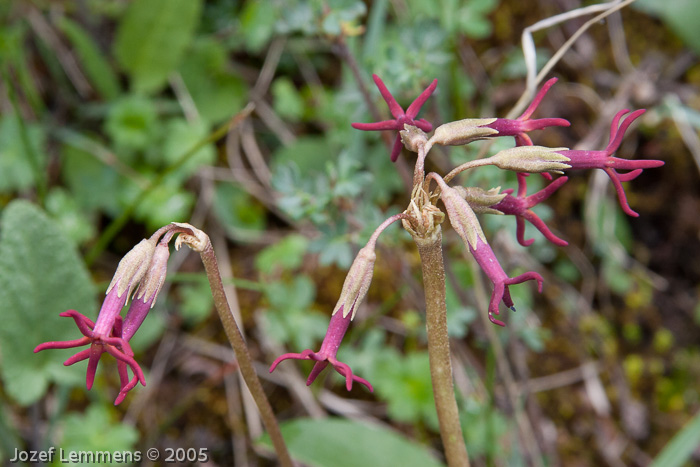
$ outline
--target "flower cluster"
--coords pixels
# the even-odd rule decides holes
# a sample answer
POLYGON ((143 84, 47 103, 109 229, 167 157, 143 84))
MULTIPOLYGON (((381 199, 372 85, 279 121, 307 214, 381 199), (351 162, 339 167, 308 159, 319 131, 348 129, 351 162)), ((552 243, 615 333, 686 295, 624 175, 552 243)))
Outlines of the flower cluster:
POLYGON ((42 343, 34 349, 34 353, 49 349, 64 349, 88 346, 65 361, 64 365, 68 366, 84 360, 88 360, 86 383, 88 390, 92 388, 100 358, 103 353, 108 353, 117 359, 117 367, 120 380, 120 391, 115 401, 115 406, 123 401, 127 393, 139 383, 146 385, 143 372, 134 358, 134 354, 129 344, 130 340, 142 324, 155 302, 166 276, 169 256, 169 242, 174 234, 182 231, 178 226, 170 225, 156 232, 151 238, 143 240, 122 258, 107 290, 106 296, 95 322, 74 310, 63 311, 60 316, 74 319, 79 330, 83 334, 82 338, 69 341, 58 341, 42 343), (119 315, 131 298, 131 303, 124 319, 119 315), (133 376, 129 378, 128 369, 131 369, 133 376))
MULTIPOLYGON (((636 178, 644 169, 658 167, 665 163, 654 160, 626 160, 612 156, 619 148, 625 132, 634 120, 643 114, 644 110, 633 111, 620 125, 620 119, 630 111, 622 110, 612 119, 609 145, 602 151, 549 148, 534 145, 528 133, 550 127, 567 127, 571 124, 563 118, 531 118, 545 96, 557 80, 553 78, 545 83, 522 115, 515 119, 496 118, 466 119, 447 123, 437 127, 430 137, 433 125, 424 119, 416 119, 419 111, 437 87, 436 79, 404 112, 378 76, 372 76, 394 119, 373 123, 352 123, 353 128, 368 131, 394 130, 399 132, 391 152, 391 160, 396 161, 403 147, 418 154, 414 175, 414 186, 409 207, 401 217, 404 227, 416 238, 427 238, 439 229, 445 214, 481 269, 494 286, 487 311, 490 321, 500 326, 506 325, 498 318, 501 301, 511 310, 516 310, 508 287, 530 280, 535 281, 541 293, 544 279, 537 273, 532 271, 510 278, 501 265, 481 228, 477 214, 502 214, 515 216, 517 240, 523 246, 530 246, 535 239, 524 239, 525 221, 530 222, 548 240, 557 246, 567 246, 567 242, 554 234, 531 208, 547 199, 569 180, 566 175, 553 179, 551 174, 561 174, 565 171, 598 168, 604 170, 612 180, 624 212, 632 216, 638 216, 629 206, 621 183, 636 178), (455 146, 468 144, 473 141, 504 136, 513 136, 516 146, 490 157, 462 164, 443 177, 435 173, 424 174, 424 160, 433 145, 455 146), (486 190, 476 187, 449 186, 449 182, 462 171, 490 164, 517 173, 518 188, 502 190, 498 188, 486 190), (527 178, 530 173, 539 173, 550 182, 538 192, 528 195, 527 178), (443 202, 445 213, 436 204, 438 198, 443 202), (431 182, 436 182, 437 188, 431 191, 431 182), (618 169, 630 171, 623 174, 617 173, 618 169)), ((372 391, 371 383, 353 374, 349 366, 336 359, 339 345, 370 283, 374 264, 374 244, 379 233, 390 223, 398 219, 395 215, 379 227, 366 247, 361 250, 347 276, 340 299, 334 310, 326 336, 318 353, 308 349, 300 353, 289 353, 278 357, 270 367, 271 372, 285 359, 303 359, 316 361, 306 383, 311 384, 329 363, 346 379, 346 386, 349 391, 353 382, 359 382, 372 391)))

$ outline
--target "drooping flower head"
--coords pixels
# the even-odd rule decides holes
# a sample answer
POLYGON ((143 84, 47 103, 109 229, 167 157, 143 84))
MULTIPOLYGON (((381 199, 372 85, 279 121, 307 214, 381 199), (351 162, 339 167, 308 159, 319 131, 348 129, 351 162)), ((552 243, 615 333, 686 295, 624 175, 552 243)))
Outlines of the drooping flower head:
POLYGON ((531 280, 535 280, 538 284, 538 291, 542 290, 543 278, 535 272, 530 272, 511 278, 506 274, 488 243, 475 214, 468 203, 461 195, 459 191, 447 185, 440 177, 434 176, 441 190, 440 196, 445 206, 451 225, 467 246, 480 267, 494 285, 488 311, 489 318, 491 322, 500 326, 505 326, 504 322, 495 318, 500 314, 498 305, 501 301, 511 309, 515 310, 509 291, 509 286, 531 280))
POLYGON ((49 349, 62 349, 89 346, 66 360, 63 364, 67 366, 88 359, 86 382, 88 390, 92 388, 97 368, 101 355, 106 352, 117 358, 117 366, 120 379, 120 392, 115 401, 115 405, 122 402, 127 392, 140 383, 145 386, 145 378, 130 346, 129 341, 139 327, 154 304, 158 293, 165 277, 169 253, 168 244, 173 232, 168 232, 164 238, 158 243, 159 234, 141 242, 128 253, 120 262, 106 293, 106 297, 95 322, 74 310, 63 312, 59 316, 73 318, 84 337, 70 341, 47 342, 39 345, 34 349, 34 353, 49 349), (133 293, 134 296, 125 319, 119 315, 133 293), (133 372, 133 378, 128 377, 128 367, 133 372))
POLYGON ((372 385, 366 380, 358 376, 354 375, 350 367, 346 364, 337 360, 336 356, 342 340, 347 331, 353 315, 353 309, 348 313, 344 313, 342 307, 332 316, 324 339, 318 352, 308 349, 300 353, 286 353, 277 358, 272 364, 269 371, 273 372, 279 363, 288 359, 311 360, 316 362, 307 380, 307 386, 313 383, 318 376, 326 367, 330 363, 336 371, 346 379, 346 390, 351 391, 353 382, 357 382, 366 386, 372 392, 373 390, 372 385))
MULTIPOLYGON (((416 119, 421 108, 437 87, 437 78, 409 105, 406 111, 398 104, 381 79, 374 73, 372 77, 383 98, 387 104, 394 119, 371 123, 352 123, 352 127, 359 130, 368 131, 373 131, 394 130, 398 132, 403 131, 406 124, 417 127, 426 132, 432 131, 432 124, 424 119, 416 119)), ((397 134, 391 154, 392 163, 396 161, 401 151, 402 146, 401 137, 397 134)))
POLYGON ((636 218, 640 215, 630 208, 621 182, 631 181, 636 178, 642 173, 643 169, 661 167, 665 162, 657 160, 627 160, 612 156, 618 149, 626 131, 632 123, 644 113, 646 109, 641 109, 630 113, 620 125, 620 119, 630 111, 624 108, 614 116, 611 125, 609 142, 605 150, 574 150, 556 151, 570 159, 569 164, 572 170, 591 169, 602 169, 607 173, 614 185, 621 207, 625 213, 636 218), (617 172, 618 169, 631 171, 621 174, 617 172))

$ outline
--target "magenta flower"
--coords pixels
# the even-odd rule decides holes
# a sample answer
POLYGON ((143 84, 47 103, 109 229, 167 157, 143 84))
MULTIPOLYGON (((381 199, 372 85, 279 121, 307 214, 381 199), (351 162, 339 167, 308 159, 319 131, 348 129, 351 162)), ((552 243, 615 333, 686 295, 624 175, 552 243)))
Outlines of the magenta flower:
POLYGON ((128 343, 130 336, 125 338, 123 334, 122 320, 119 314, 125 303, 127 294, 118 297, 116 286, 108 293, 100 311, 97 322, 93 321, 74 310, 69 310, 60 314, 60 316, 73 318, 84 337, 70 341, 59 341, 42 343, 34 349, 35 353, 48 349, 65 349, 89 345, 89 348, 82 350, 66 360, 63 365, 67 366, 88 359, 86 382, 88 390, 92 389, 98 363, 102 353, 106 352, 118 359, 118 369, 121 387, 120 393, 115 402, 115 406, 122 401, 126 393, 139 382, 145 386, 145 378, 140 367, 133 357, 133 352, 128 343), (128 377, 127 366, 131 368, 135 378, 130 382, 128 377))
POLYGON ((145 378, 130 346, 129 342, 144 320, 154 303, 165 278, 169 254, 168 243, 172 235, 170 231, 156 247, 155 239, 144 240, 127 254, 122 260, 109 287, 96 322, 72 309, 59 314, 60 316, 73 318, 84 337, 70 341, 58 341, 42 343, 34 349, 35 353, 48 349, 66 349, 89 345, 89 348, 80 351, 65 361, 64 365, 68 366, 84 360, 88 360, 86 383, 88 390, 92 388, 101 355, 106 352, 117 358, 117 367, 120 380, 120 391, 115 401, 115 406, 123 401, 127 393, 140 382, 145 386, 145 378), (119 315, 137 285, 138 286, 124 321, 119 315), (129 379, 128 368, 133 372, 133 378, 129 379))
POLYGON ((313 383, 318 376, 326 367, 330 363, 337 372, 346 378, 346 387, 349 392, 352 388, 353 381, 358 382, 364 385, 373 393, 372 385, 366 380, 353 374, 352 370, 348 365, 337 360, 336 357, 340 344, 347 330, 352 319, 353 313, 351 312, 344 316, 342 305, 331 317, 330 323, 325 337, 318 352, 308 349, 300 353, 286 353, 277 358, 272 364, 269 371, 273 372, 279 363, 288 359, 311 360, 316 362, 307 380, 307 386, 313 383))
POLYGON ((541 276, 534 272, 528 272, 512 278, 508 277, 504 271, 490 246, 482 240, 481 235, 476 235, 476 246, 472 247, 472 245, 468 243, 470 251, 481 268, 494 285, 494 287, 491 297, 488 314, 491 322, 500 326, 505 326, 505 323, 495 318, 499 313, 499 304, 501 301, 512 310, 515 311, 514 305, 509 292, 509 286, 515 284, 519 284, 528 280, 535 280, 538 284, 538 292, 542 291, 543 280, 541 276))
MULTIPOLYGON (((368 131, 379 131, 388 130, 403 131, 405 124, 415 126, 426 132, 432 131, 432 125, 424 119, 420 119, 416 120, 417 115, 428 98, 435 91, 437 84, 436 78, 410 105, 405 112, 399 105, 378 76, 374 73, 372 77, 383 98, 386 102, 394 119, 379 122, 369 123, 352 123, 352 127, 359 130, 368 131)), ((392 162, 396 161, 401 151, 402 145, 401 139, 399 134, 397 134, 391 155, 392 162)))
POLYGON ((632 210, 627 201, 621 182, 626 182, 634 179, 642 173, 643 169, 661 167, 665 162, 657 160, 629 160, 613 157, 620 145, 626 131, 633 121, 645 113, 645 108, 633 112, 618 126, 620 119, 630 110, 624 109, 615 115, 611 124, 609 143, 605 149, 600 151, 590 150, 566 150, 558 152, 570 159, 571 169, 603 169, 608 175, 613 183, 618 196, 619 202, 624 212, 634 218, 640 215, 632 210), (618 169, 631 171, 623 174, 617 173, 618 169))
POLYGON ((554 235, 540 218, 530 209, 548 198, 569 179, 566 177, 561 177, 550 183, 548 186, 534 194, 526 196, 526 191, 525 174, 518 173, 518 184, 519 186, 517 196, 512 196, 513 189, 503 190, 508 195, 498 203, 489 207, 508 215, 514 215, 516 218, 516 233, 518 241, 522 246, 530 246, 534 241, 534 239, 524 240, 525 220, 529 221, 533 225, 544 235, 546 239, 558 246, 565 246, 569 243, 554 235))
POLYGON ((567 127, 571 125, 568 120, 560 118, 547 118, 531 120, 530 118, 550 88, 557 82, 557 78, 551 78, 542 87, 524 113, 515 119, 510 119, 496 118, 494 122, 483 126, 493 129, 499 132, 492 136, 514 136, 517 146, 529 146, 534 145, 527 132, 544 129, 553 126, 560 126, 567 127))

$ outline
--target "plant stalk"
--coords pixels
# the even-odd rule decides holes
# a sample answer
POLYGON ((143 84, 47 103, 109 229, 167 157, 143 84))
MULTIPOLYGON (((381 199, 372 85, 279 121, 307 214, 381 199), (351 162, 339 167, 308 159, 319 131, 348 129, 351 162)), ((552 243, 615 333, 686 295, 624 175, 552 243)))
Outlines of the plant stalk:
POLYGON ((201 258, 204 265, 211 289, 215 306, 229 341, 236 355, 241 373, 257 405, 262 419, 278 457, 279 464, 285 467, 293 467, 293 463, 281 433, 278 423, 253 366, 253 362, 238 326, 230 309, 224 290, 215 253, 209 241, 204 250, 200 252, 201 258))
POLYGON ((469 466, 469 461, 459 419, 459 414, 454 391, 446 314, 446 294, 441 231, 438 226, 436 233, 427 238, 414 237, 421 258, 423 279, 426 299, 426 323, 431 376, 441 436, 448 465, 452 467, 469 466))

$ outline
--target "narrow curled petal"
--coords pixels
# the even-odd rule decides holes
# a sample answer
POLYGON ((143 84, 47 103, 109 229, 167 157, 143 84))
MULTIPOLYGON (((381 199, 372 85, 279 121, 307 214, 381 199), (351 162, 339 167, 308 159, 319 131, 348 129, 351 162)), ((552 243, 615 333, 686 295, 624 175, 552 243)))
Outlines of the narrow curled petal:
POLYGON ((353 374, 352 371, 348 365, 336 359, 336 355, 341 342, 349 326, 351 320, 352 311, 344 316, 342 307, 332 315, 326 335, 319 351, 315 353, 313 350, 307 349, 300 353, 290 353, 284 354, 277 358, 272 364, 269 371, 272 373, 281 362, 288 359, 309 360, 316 362, 307 380, 307 385, 313 383, 318 376, 326 367, 330 363, 336 371, 346 379, 346 389, 351 391, 353 382, 357 382, 366 386, 372 393, 373 389, 369 382, 353 374))

